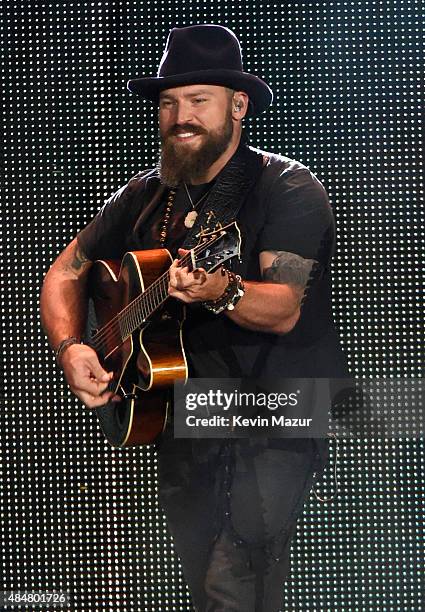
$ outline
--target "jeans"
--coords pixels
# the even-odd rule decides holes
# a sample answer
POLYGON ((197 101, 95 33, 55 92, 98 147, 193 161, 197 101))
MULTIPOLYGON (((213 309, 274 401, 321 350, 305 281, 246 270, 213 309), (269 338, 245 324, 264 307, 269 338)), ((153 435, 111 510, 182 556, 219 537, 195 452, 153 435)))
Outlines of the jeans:
POLYGON ((282 608, 283 584, 289 572, 290 545, 298 518, 312 486, 319 459, 314 441, 310 439, 286 440, 255 439, 217 440, 181 440, 165 436, 159 447, 159 483, 160 499, 192 596, 195 608, 199 612, 277 612, 282 608))

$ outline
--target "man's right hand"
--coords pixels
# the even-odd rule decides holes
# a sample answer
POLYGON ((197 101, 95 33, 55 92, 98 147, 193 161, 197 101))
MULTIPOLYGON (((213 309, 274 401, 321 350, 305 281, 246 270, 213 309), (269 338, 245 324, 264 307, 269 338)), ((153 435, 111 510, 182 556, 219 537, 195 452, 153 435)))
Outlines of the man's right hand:
POLYGON ((106 372, 102 367, 94 350, 89 346, 82 344, 73 344, 66 349, 62 355, 60 364, 64 372, 65 377, 72 392, 84 403, 87 408, 97 408, 111 401, 121 401, 120 396, 116 395, 111 391, 107 391, 108 386, 113 377, 113 372, 106 372))

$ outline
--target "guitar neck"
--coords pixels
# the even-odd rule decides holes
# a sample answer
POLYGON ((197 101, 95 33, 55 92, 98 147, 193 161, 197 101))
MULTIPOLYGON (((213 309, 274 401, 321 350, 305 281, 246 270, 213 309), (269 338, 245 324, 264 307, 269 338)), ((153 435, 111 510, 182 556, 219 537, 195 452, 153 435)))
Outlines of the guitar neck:
MULTIPOLYGON (((90 346, 95 349, 99 356, 104 359, 111 353, 111 345, 114 350, 120 346, 139 328, 151 317, 156 310, 160 308, 169 297, 168 291, 170 275, 168 270, 152 283, 148 288, 127 304, 127 306, 117 314, 105 325, 94 334, 90 341, 90 346), (104 342, 106 337, 109 342, 104 342)), ((190 252, 180 260, 180 265, 193 271, 193 261, 190 252)))
POLYGON ((152 316, 152 314, 169 298, 168 289, 170 276, 168 270, 164 274, 155 281, 143 292, 125 307, 116 317, 120 332, 120 338, 122 344, 129 336, 152 316))
MULTIPOLYGON (((101 358, 105 359, 108 355, 119 347, 159 309, 169 297, 168 289, 170 277, 168 269, 146 289, 130 302, 92 337, 90 344, 96 351, 101 358)), ((240 245, 241 237, 238 225, 234 222, 225 227, 204 235, 201 242, 179 260, 179 265, 192 271, 198 268, 204 268, 207 272, 211 272, 228 259, 240 254, 240 245)))

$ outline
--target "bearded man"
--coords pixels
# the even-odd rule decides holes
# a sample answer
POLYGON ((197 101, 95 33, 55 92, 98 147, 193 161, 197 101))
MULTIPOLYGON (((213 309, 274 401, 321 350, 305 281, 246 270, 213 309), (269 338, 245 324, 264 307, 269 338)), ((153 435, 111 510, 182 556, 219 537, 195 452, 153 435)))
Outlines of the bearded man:
MULTIPOLYGON (((87 313, 88 273, 96 259, 120 259, 126 251, 166 247, 176 257, 170 269, 169 296, 187 305, 184 339, 190 377, 211 378, 261 378, 268 380, 290 377, 312 378, 345 376, 346 367, 332 319, 329 266, 334 244, 333 216, 323 186, 307 167, 292 159, 248 147, 242 131, 242 119, 260 114, 272 103, 272 91, 262 79, 243 71, 240 46, 232 31, 217 25, 199 25, 171 30, 157 76, 129 80, 129 90, 159 105, 161 155, 157 168, 139 173, 117 191, 55 261, 45 278, 41 299, 42 323, 72 392, 89 408, 99 408, 121 399, 107 388, 113 374, 102 367, 94 350, 81 342, 87 313), (178 265, 178 257, 192 247, 196 230, 236 219, 242 234, 241 260, 229 262, 227 271, 192 270, 178 265)), ((169 425, 158 442, 160 499, 197 611, 217 610, 278 612, 282 604, 283 584, 289 570, 290 543, 301 508, 328 457, 325 440, 260 438, 195 440, 174 438, 169 425)))

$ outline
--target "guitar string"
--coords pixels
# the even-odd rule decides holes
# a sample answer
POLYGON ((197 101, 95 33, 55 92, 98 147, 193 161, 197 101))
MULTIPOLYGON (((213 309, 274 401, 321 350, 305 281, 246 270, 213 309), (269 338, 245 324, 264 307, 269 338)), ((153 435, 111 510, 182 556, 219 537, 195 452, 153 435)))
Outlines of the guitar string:
MULTIPOLYGON (((147 313, 141 312, 145 319, 149 317, 165 300, 168 296, 167 293, 159 294, 155 290, 160 288, 165 292, 166 288, 168 289, 169 274, 168 271, 158 279, 142 294, 138 296, 120 313, 105 326, 95 339, 97 343, 102 342, 108 335, 108 340, 112 336, 119 334, 122 342, 123 337, 122 330, 118 319, 122 319, 126 325, 130 328, 136 329, 140 324, 138 320, 138 311, 134 308, 144 301, 147 308, 147 313)), ((219 234, 214 236, 209 240, 194 247, 193 252, 197 254, 218 240, 223 234, 219 234)), ((183 264, 187 264, 192 261, 189 253, 179 261, 183 264)), ((128 332, 124 334, 127 337, 132 334, 128 332)))
MULTIPOLYGON (((98 350, 103 348, 108 349, 109 340, 114 340, 114 344, 117 342, 122 343, 131 334, 127 332, 132 326, 135 330, 139 325, 137 317, 138 313, 134 313, 131 311, 126 311, 124 314, 120 312, 120 317, 121 321, 115 317, 107 324, 91 339, 90 343, 92 347, 98 350)), ((155 311, 155 306, 152 310, 152 305, 148 300, 145 302, 146 310, 155 311)), ((147 318, 144 315, 144 309, 142 309, 142 314, 143 318, 147 318)), ((152 292, 149 292, 148 297, 150 297, 152 292)))
MULTIPOLYGON (((138 327, 135 316, 132 318, 127 315, 132 314, 130 311, 141 302, 145 301, 152 311, 150 314, 161 305, 164 300, 161 295, 155 295, 155 290, 162 285, 162 289, 168 286, 169 274, 168 270, 162 276, 149 286, 147 290, 138 296, 131 302, 96 334, 91 340, 91 344, 94 348, 98 348, 108 340, 117 335, 123 340, 122 327, 118 319, 123 319, 125 323, 133 323, 133 327, 138 327), (155 299, 160 296, 160 301, 157 305, 155 299), (149 301, 152 297, 152 302, 149 301), (154 307, 152 309, 152 303, 154 307)), ((187 254, 180 260, 181 264, 186 264, 190 263, 190 254, 187 254)), ((205 243, 197 246, 205 248, 205 243)), ((195 247, 194 251, 199 250, 203 250, 195 247)), ((128 337, 131 334, 124 334, 128 337)), ((137 316, 138 313, 133 314, 137 316)))
MULTIPOLYGON (((125 338, 122 337, 122 327, 120 324, 120 319, 124 320, 125 323, 128 323, 130 319, 129 314, 131 314, 130 310, 142 302, 141 297, 149 304, 149 297, 154 291, 162 285, 164 289, 165 287, 164 279, 169 279, 169 275, 168 271, 148 287, 148 289, 133 300, 121 311, 116 315, 95 334, 91 340, 90 343, 93 348, 99 348, 116 335, 120 338, 122 342, 125 338)), ((184 261, 186 256, 181 259, 181 263, 189 263, 189 261, 184 261)), ((152 310, 154 310, 161 304, 159 304, 152 310)))
MULTIPOLYGON (((165 300, 168 296, 168 290, 166 295, 160 294, 155 290, 159 288, 165 291, 168 287, 169 277, 169 270, 147 288, 147 290, 138 296, 122 311, 115 318, 119 326, 119 318, 125 318, 129 313, 137 316, 137 312, 132 314, 130 311, 134 311, 136 306, 145 301, 148 310, 150 309, 151 313, 143 313, 145 319, 157 309, 165 300), (158 298, 159 298, 159 302, 157 303, 158 298)), ((196 246, 193 250, 195 254, 197 254, 215 242, 219 236, 215 236, 203 243, 196 246)), ((181 264, 187 264, 191 263, 191 258, 190 253, 184 256, 180 261, 181 264)), ((130 319, 130 323, 133 328, 138 327, 137 318, 134 321, 130 319)))
MULTIPOLYGON (((122 342, 125 338, 122 337, 122 330, 119 321, 120 318, 137 329, 137 313, 129 312, 145 300, 152 310, 149 316, 165 301, 161 295, 155 294, 155 290, 162 287, 163 291, 168 284, 169 276, 168 269, 162 276, 151 284, 146 291, 138 296, 124 308, 121 312, 116 315, 95 334, 91 340, 90 344, 95 348, 99 348, 116 335, 119 335, 122 342), (160 302, 156 303, 155 298, 160 297, 160 302), (148 302, 152 297, 152 303, 148 302), (128 317, 131 313, 134 317, 128 317)), ((217 240, 219 236, 215 236, 208 241, 194 247, 193 252, 197 254, 217 240)), ((180 261, 181 264, 187 264, 191 262, 190 252, 184 256, 180 261)), ((132 334, 126 334, 127 337, 132 334)))
MULTIPOLYGON (((110 331, 112 327, 117 325, 120 332, 119 319, 121 318, 125 318, 138 302, 143 300, 139 299, 143 296, 148 305, 153 306, 149 303, 149 299, 154 291, 162 285, 164 289, 165 285, 164 280, 168 281, 169 275, 167 270, 162 276, 149 286, 147 290, 138 296, 131 302, 119 313, 110 321, 94 336, 92 340, 97 342, 106 334, 110 331)), ((180 261, 182 263, 189 263, 189 259, 186 254, 180 261)))
MULTIPOLYGON (((141 324, 137 322, 137 312, 131 312, 138 304, 144 300, 151 307, 152 311, 145 318, 153 313, 165 300, 167 296, 163 298, 160 296, 160 302, 156 304, 155 299, 159 297, 155 294, 155 290, 162 285, 163 290, 168 285, 169 275, 168 271, 151 284, 147 290, 138 296, 131 302, 95 335, 91 340, 91 344, 95 349, 96 345, 102 344, 116 335, 120 336, 121 341, 123 340, 122 333, 122 329, 119 322, 120 318, 127 322, 135 329, 141 324), (152 303, 148 301, 152 298, 154 306, 152 310, 152 303), (128 317, 129 313, 133 318, 128 317)), ((222 234, 211 237, 211 239, 194 247, 193 252, 196 254, 209 246, 219 239, 222 234)), ((191 261, 190 254, 186 254, 179 262, 187 264, 191 261)), ((126 337, 132 334, 127 333, 126 337)))

